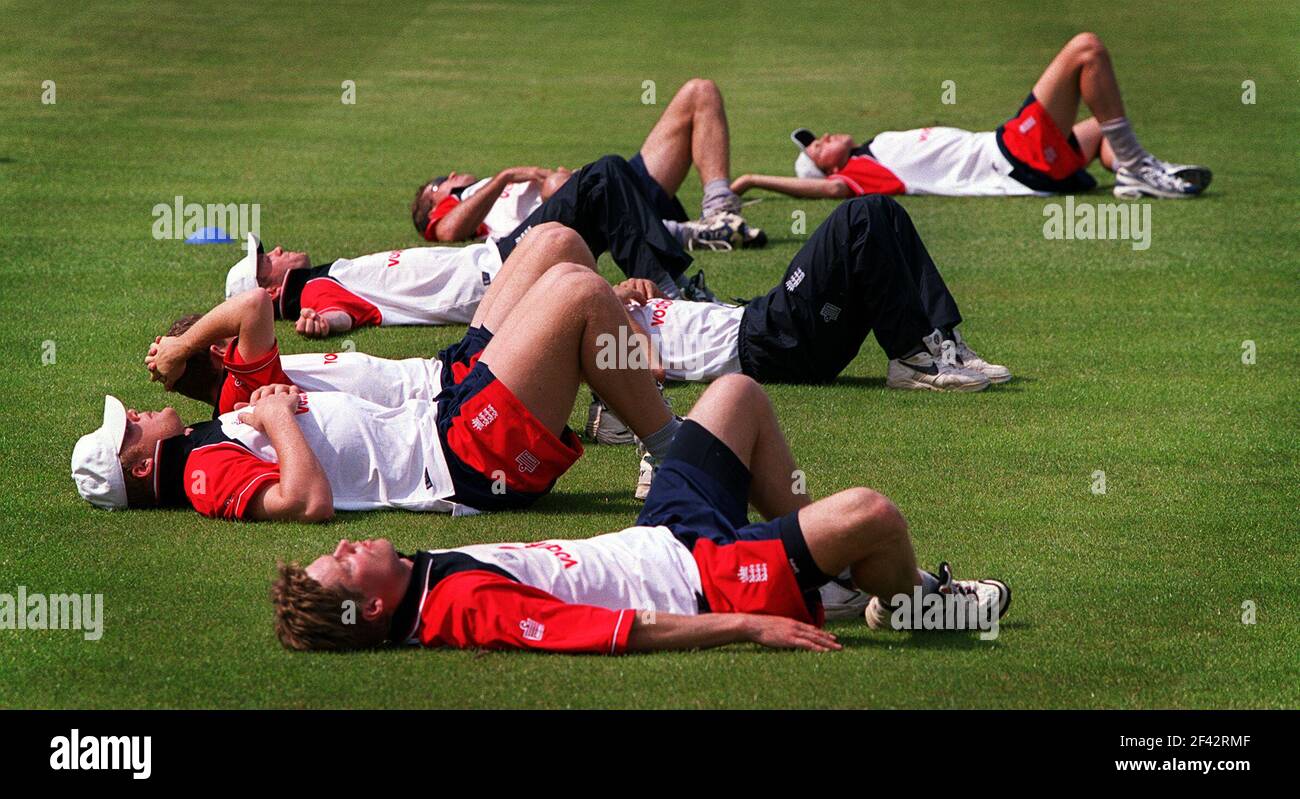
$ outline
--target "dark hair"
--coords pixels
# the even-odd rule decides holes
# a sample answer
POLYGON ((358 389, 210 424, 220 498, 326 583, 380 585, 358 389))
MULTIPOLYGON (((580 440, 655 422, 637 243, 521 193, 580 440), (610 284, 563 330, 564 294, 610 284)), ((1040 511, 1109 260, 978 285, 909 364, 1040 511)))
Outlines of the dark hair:
POLYGON ((447 179, 445 175, 434 178, 422 184, 418 187, 411 207, 412 221, 417 231, 423 236, 428 225, 429 216, 433 209, 433 204, 431 199, 425 196, 425 189, 430 186, 437 186, 447 179))
MULTIPOLYGON (((222 370, 214 365, 209 353, 206 349, 188 358, 184 372, 174 385, 172 389, 185 396, 212 405, 214 396, 219 388, 222 377, 222 370)), ((178 318, 167 331, 167 336, 181 336, 202 318, 202 314, 190 314, 178 318)))
POLYGON ((376 647, 387 637, 387 627, 382 617, 369 621, 359 614, 364 597, 338 586, 327 588, 309 576, 298 563, 277 562, 278 575, 271 588, 271 599, 274 606, 276 635, 285 648, 296 650, 344 650, 376 647), (344 620, 345 604, 353 601, 354 621, 344 620))

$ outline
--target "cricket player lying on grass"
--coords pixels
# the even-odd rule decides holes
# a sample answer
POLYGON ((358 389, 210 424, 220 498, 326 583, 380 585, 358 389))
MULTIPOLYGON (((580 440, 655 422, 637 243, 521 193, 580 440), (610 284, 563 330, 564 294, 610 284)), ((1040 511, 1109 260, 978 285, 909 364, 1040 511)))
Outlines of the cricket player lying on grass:
POLYGON ((507 510, 526 507, 547 492, 583 452, 576 436, 566 425, 581 381, 585 380, 634 430, 648 448, 662 457, 681 422, 668 412, 650 371, 634 356, 597 369, 594 341, 628 324, 627 312, 611 286, 594 271, 589 252, 585 262, 550 266, 497 325, 489 307, 484 322, 497 330, 461 381, 443 387, 434 399, 414 398, 389 408, 340 391, 301 391, 292 385, 265 385, 249 395, 249 404, 187 428, 173 408, 143 413, 126 409, 115 397, 106 397, 102 427, 78 440, 72 459, 73 479, 82 497, 101 509, 191 507, 204 515, 228 519, 325 521, 337 510, 393 508, 421 511, 507 510))
MULTIPOLYGON (((253 392, 267 385, 288 384, 305 391, 342 391, 383 406, 396 407, 411 399, 435 401, 445 384, 460 383, 473 368, 493 334, 544 273, 557 264, 593 265, 592 254, 575 231, 552 222, 533 228, 505 262, 484 295, 462 340, 431 358, 386 359, 358 352, 318 353, 280 355, 275 332, 274 304, 267 290, 256 288, 230 298, 207 314, 182 316, 150 346, 145 362, 153 380, 163 383, 166 389, 212 405, 218 414, 232 412, 238 404, 249 402, 253 392)), ((615 289, 620 298, 627 289, 615 289)))
MULTIPOLYGON (((762 230, 748 226, 740 215, 741 199, 731 190, 728 124, 721 94, 714 81, 698 78, 687 81, 674 96, 636 154, 628 162, 644 194, 663 223, 683 247, 729 250, 739 247, 762 247, 767 242, 762 230), (676 195, 692 165, 698 169, 704 194, 700 219, 691 221, 676 195)), ((471 174, 448 173, 419 186, 411 207, 412 223, 427 241, 451 242, 479 238, 499 239, 508 237, 568 180, 570 172, 562 167, 553 170, 530 166, 507 169, 490 178, 478 180, 471 174)))
POLYGON ((478 545, 400 555, 388 540, 341 541, 334 551, 303 566, 282 563, 272 590, 277 636, 288 649, 357 649, 388 643, 612 654, 634 651, 692 649, 742 642, 819 651, 840 649, 835 636, 819 628, 824 617, 817 589, 841 573, 870 600, 864 604, 866 622, 874 629, 890 627, 897 595, 941 593, 968 613, 955 614, 990 621, 1007 612, 1010 589, 998 580, 955 581, 946 562, 934 573, 918 570, 905 518, 887 498, 867 488, 851 488, 816 502, 793 490, 789 477, 797 468, 766 394, 752 379, 734 374, 711 384, 684 422, 634 528, 588 539, 478 545), (751 504, 765 520, 750 524, 746 512, 751 504), (356 608, 355 618, 344 619, 347 607, 356 608))
POLYGON ((859 146, 849 134, 835 133, 817 137, 804 127, 791 134, 800 153, 795 163, 795 178, 744 174, 731 184, 737 195, 757 187, 803 198, 840 198, 871 193, 988 196, 1063 194, 1090 191, 1097 183, 1085 170, 1095 157, 1116 174, 1115 195, 1121 197, 1191 198, 1200 195, 1213 177, 1206 167, 1168 163, 1145 151, 1130 125, 1107 49, 1094 33, 1081 33, 1072 38, 1048 65, 1017 115, 993 131, 973 132, 944 126, 885 132, 859 146), (1076 123, 1081 98, 1094 115, 1076 123))
POLYGON ((255 237, 249 235, 246 255, 228 271, 225 290, 227 299, 259 287, 271 292, 278 318, 295 321, 297 331, 308 337, 323 337, 368 325, 437 325, 469 322, 494 277, 528 230, 547 222, 557 222, 577 231, 595 256, 607 251, 628 277, 652 279, 667 296, 676 297, 687 282, 683 274, 692 259, 662 224, 639 188, 637 176, 622 158, 607 156, 582 168, 508 238, 460 247, 426 247, 384 252, 312 267, 308 254, 276 248, 266 253, 255 237))
MULTIPOLYGON (((627 298, 629 313, 650 338, 651 367, 659 379, 708 382, 726 374, 743 373, 761 382, 818 383, 834 381, 856 356, 871 331, 889 359, 886 387, 943 391, 976 391, 1012 379, 1008 369, 979 358, 956 329, 963 317, 905 210, 890 197, 870 196, 845 201, 823 222, 792 260, 780 282, 766 294, 740 307, 660 298, 650 281, 630 280, 616 288, 627 298)), ((633 434, 597 396, 593 396, 586 423, 587 437, 606 444, 632 444, 633 434)), ((644 457, 636 497, 645 497, 651 476, 649 459, 644 457)))

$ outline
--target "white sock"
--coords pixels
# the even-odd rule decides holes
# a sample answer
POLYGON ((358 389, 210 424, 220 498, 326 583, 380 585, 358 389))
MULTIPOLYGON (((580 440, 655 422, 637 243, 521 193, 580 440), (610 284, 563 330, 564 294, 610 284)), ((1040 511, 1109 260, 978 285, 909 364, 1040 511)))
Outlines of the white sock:
POLYGON ((657 431, 642 439, 642 443, 654 458, 661 460, 665 458, 674 438, 683 423, 680 417, 672 416, 667 424, 657 431))
POLYGON ((1101 124, 1101 129, 1114 154, 1114 167, 1131 167, 1145 158, 1149 157, 1149 153, 1140 144, 1129 122, 1126 117, 1121 116, 1101 124))

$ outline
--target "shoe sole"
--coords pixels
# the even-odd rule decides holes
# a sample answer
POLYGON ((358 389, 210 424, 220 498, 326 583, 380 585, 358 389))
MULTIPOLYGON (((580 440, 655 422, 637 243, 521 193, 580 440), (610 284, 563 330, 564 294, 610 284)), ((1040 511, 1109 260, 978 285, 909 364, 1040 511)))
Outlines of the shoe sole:
POLYGON ((982 584, 992 585, 998 588, 1004 600, 1000 605, 999 615, 999 619, 1006 615, 1011 603, 1012 597, 1012 592, 1008 585, 999 580, 993 579, 983 579, 978 581, 982 584))
POLYGON ((1211 184, 1213 177, 1212 171, 1204 167, 1190 166, 1182 169, 1176 170, 1171 174, 1195 186, 1203 191, 1211 184))
POLYGON ((886 384, 887 388, 917 390, 927 390, 941 392, 959 392, 964 393, 980 391, 986 389, 992 382, 965 384, 960 386, 944 387, 908 378, 910 379, 895 381, 887 378, 886 384))
POLYGON ((1012 374, 1007 374, 1004 376, 992 376, 984 373, 991 384, 1003 384, 1009 382, 1012 378, 1012 374))
POLYGON ((1144 185, 1122 184, 1116 184, 1113 190, 1113 195, 1118 198, 1131 200, 1146 197, 1162 199, 1192 199, 1198 197, 1200 192, 1190 193, 1166 192, 1144 185))

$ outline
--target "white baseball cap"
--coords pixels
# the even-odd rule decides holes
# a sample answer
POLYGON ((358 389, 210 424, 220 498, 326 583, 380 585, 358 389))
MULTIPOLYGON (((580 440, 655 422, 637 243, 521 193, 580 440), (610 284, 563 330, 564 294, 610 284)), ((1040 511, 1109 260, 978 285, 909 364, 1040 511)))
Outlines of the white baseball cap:
POLYGON ((246 255, 229 270, 226 281, 225 294, 227 299, 254 288, 258 288, 257 273, 258 255, 262 250, 260 240, 253 233, 247 233, 246 255))
POLYGON ((74 448, 71 464, 72 476, 82 498, 99 508, 108 510, 125 509, 128 505, 126 486, 119 457, 126 426, 126 411, 123 402, 108 394, 105 398, 103 421, 100 428, 81 437, 74 448))
POLYGON ((815 141, 816 137, 809 128, 799 128, 791 133, 791 139, 800 151, 794 165, 794 170, 797 177, 804 178, 825 178, 826 175, 806 152, 806 147, 815 141))

